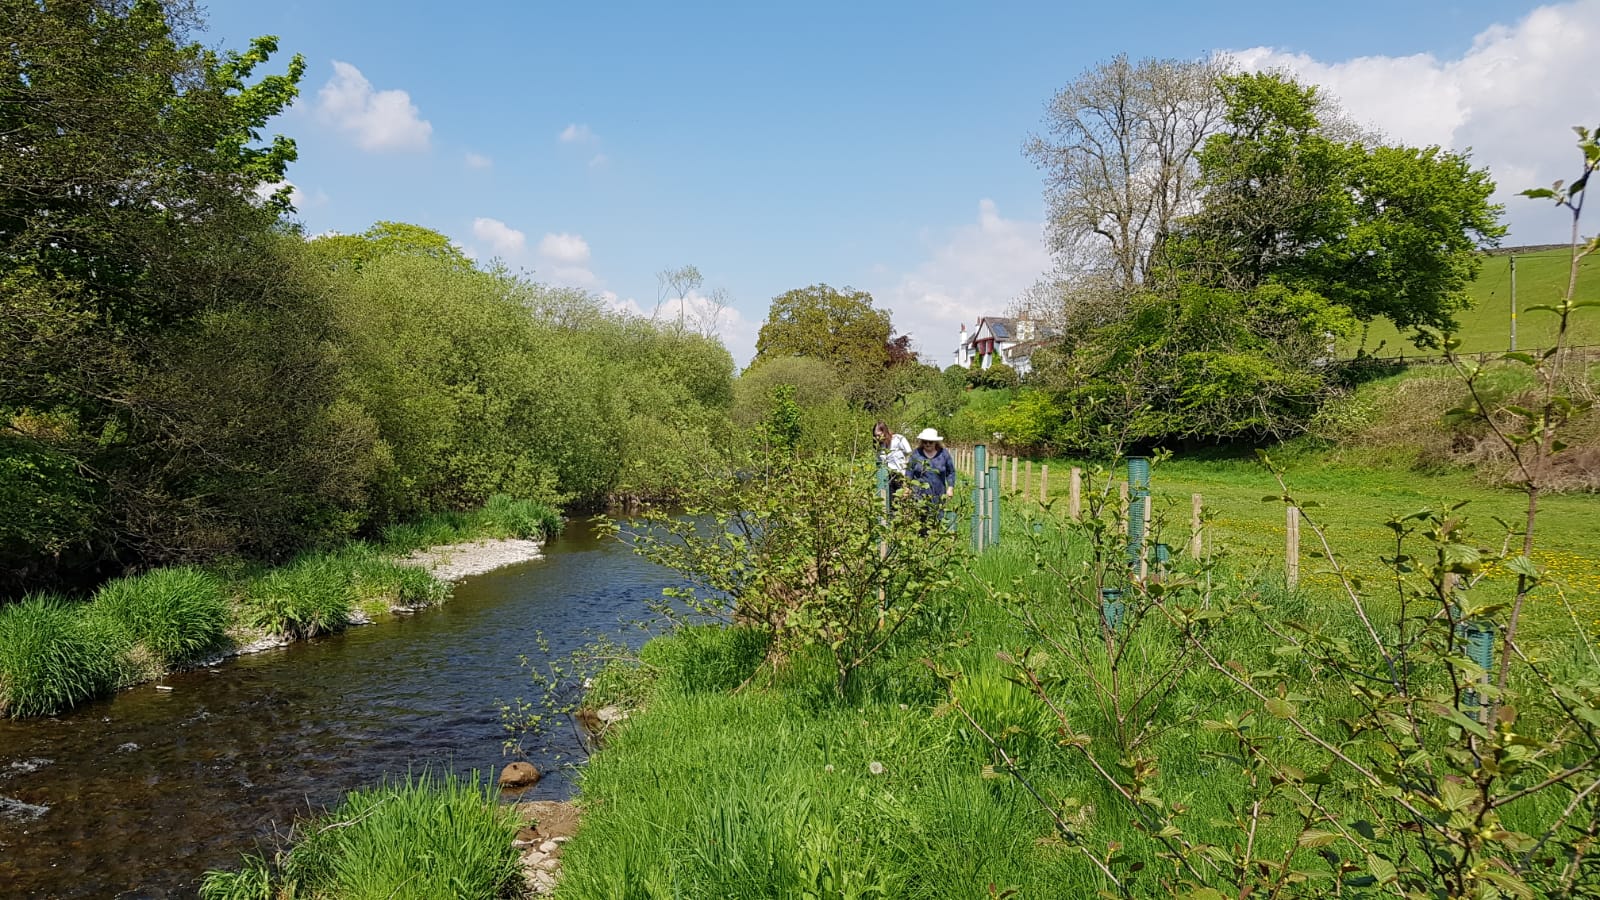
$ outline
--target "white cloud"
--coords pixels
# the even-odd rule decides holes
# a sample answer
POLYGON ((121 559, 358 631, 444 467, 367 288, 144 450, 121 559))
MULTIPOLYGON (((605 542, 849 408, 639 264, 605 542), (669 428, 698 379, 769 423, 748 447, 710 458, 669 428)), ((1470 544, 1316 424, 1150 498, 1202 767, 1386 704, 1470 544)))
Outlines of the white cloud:
POLYGON ((564 233, 548 233, 541 240, 539 247, 540 255, 551 262, 569 265, 585 265, 591 257, 590 245, 579 235, 564 233))
POLYGON ((289 200, 297 210, 305 208, 307 198, 303 191, 291 181, 263 182, 254 189, 254 194, 263 201, 270 199, 280 188, 287 186, 290 190, 289 200))
POLYGON ((591 254, 590 246, 580 235, 565 233, 547 233, 541 240, 538 247, 539 258, 545 265, 544 272, 552 282, 562 285, 590 289, 595 287, 601 282, 588 267, 591 254))
POLYGON ((377 91, 355 65, 334 60, 335 74, 318 94, 318 115, 324 121, 354 136, 359 146, 367 150, 425 150, 429 147, 432 125, 421 118, 407 91, 395 89, 377 91))
POLYGON ((1050 268, 1051 262, 1039 222, 1005 219, 990 198, 981 200, 977 222, 960 227, 946 239, 932 247, 928 259, 888 287, 872 291, 877 304, 890 310, 897 332, 911 334, 924 362, 943 367, 951 364, 961 323, 971 324, 981 315, 1003 315, 1011 302, 1050 268))
POLYGON ((590 127, 586 124, 572 123, 560 132, 558 136, 559 140, 564 143, 587 143, 595 140, 595 135, 590 127))
POLYGON ((485 155, 470 151, 465 154, 464 160, 466 167, 474 169, 488 169, 492 167, 493 163, 492 159, 485 155))
POLYGON ((511 259, 519 257, 526 247, 526 235, 521 231, 513 228, 499 220, 480 216, 473 221, 473 236, 488 245, 496 256, 511 259))
POLYGON ((1600 36, 1600 0, 1580 0, 1540 7, 1513 24, 1495 24, 1483 30, 1460 58, 1440 59, 1429 53, 1401 57, 1371 56, 1331 62, 1259 46, 1230 54, 1251 69, 1285 69, 1330 91, 1358 122, 1375 126, 1393 140, 1412 145, 1438 145, 1457 150, 1471 149, 1474 163, 1487 166, 1499 185, 1496 200, 1506 205, 1510 243, 1536 243, 1563 239, 1563 219, 1547 206, 1516 196, 1521 190, 1571 177, 1579 162, 1570 125, 1590 124, 1600 107, 1600 86, 1592 77, 1592 48, 1600 36))

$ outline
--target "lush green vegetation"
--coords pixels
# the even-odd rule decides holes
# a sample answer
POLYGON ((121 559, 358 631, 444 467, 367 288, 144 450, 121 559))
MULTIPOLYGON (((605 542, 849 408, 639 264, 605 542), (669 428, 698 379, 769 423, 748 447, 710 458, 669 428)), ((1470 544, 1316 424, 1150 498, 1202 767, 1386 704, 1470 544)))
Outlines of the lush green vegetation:
POLYGON ((50 714, 115 688, 120 676, 119 658, 128 643, 115 626, 94 615, 86 615, 82 607, 51 596, 37 596, 0 608, 0 713, 17 717, 50 714))
POLYGON ((734 364, 718 341, 678 326, 617 314, 595 296, 476 267, 442 234, 404 223, 381 222, 362 234, 307 239, 290 220, 284 169, 297 155, 292 140, 260 133, 297 96, 304 63, 295 56, 281 74, 261 75, 278 46, 267 36, 242 53, 205 49, 190 8, 155 0, 69 4, 14 3, 6 6, 13 50, 0 65, 0 165, 9 175, 0 207, 0 599, 54 586, 82 593, 107 578, 164 565, 210 564, 231 557, 276 563, 431 516, 475 509, 502 495, 550 506, 665 495, 727 430, 734 364))
MULTIPOLYGON (((1014 891, 1016 896, 1164 895, 1175 889, 1152 818, 1120 796, 1114 782, 1171 802, 1184 841, 1225 843, 1241 833, 1257 773, 1237 764, 1238 745, 1225 729, 1200 726, 1237 717, 1255 702, 1206 667, 1184 663, 1182 629, 1167 630, 1152 607, 1130 641, 1115 702, 1097 608, 1061 574, 1094 564, 1092 531, 1054 526, 1031 543, 1019 516, 1009 521, 1006 545, 979 558, 898 637, 892 652, 868 665, 848 697, 836 694, 826 649, 816 645, 773 656, 755 626, 689 629, 646 645, 636 671, 617 665, 596 680, 592 703, 618 702, 640 708, 587 766, 583 779, 584 827, 566 854, 561 896, 944 897, 1014 891), (1047 685, 1054 710, 1030 689, 1021 660, 1047 685), (1091 748, 1115 778, 1102 778, 1079 746, 1091 748)), ((1329 603, 1322 589, 1288 593, 1252 571, 1244 551, 1229 565, 1211 569, 1209 596, 1221 616, 1204 639, 1218 658, 1249 671, 1278 670, 1298 703, 1315 668, 1284 663, 1279 644, 1247 611, 1318 634, 1354 636, 1359 626, 1349 606, 1329 603)), ((1252 853, 1308 873, 1303 895, 1324 896, 1341 879, 1347 892, 1361 885, 1356 873, 1333 875, 1284 797, 1271 797, 1252 853)), ((1562 636, 1527 645, 1560 672, 1581 672, 1591 661, 1562 636)), ((1350 820, 1373 815, 1353 784, 1319 789, 1319 804, 1350 820)), ((1562 805, 1554 800, 1508 810, 1508 827, 1527 828, 1562 805)), ((1330 696, 1315 714, 1324 722, 1361 714, 1360 705, 1330 696)), ((1269 715, 1258 726, 1279 743, 1290 737, 1269 715)), ((1284 750, 1310 773, 1313 754, 1284 750)), ((1158 484, 1178 477, 1161 466, 1158 484)), ((1379 600, 1375 615, 1395 612, 1379 600)))
POLYGON ((209 872, 199 895, 208 900, 273 900, 280 897, 335 898, 342 900, 432 900, 444 897, 485 900, 507 896, 521 877, 511 840, 518 824, 506 808, 496 805, 476 777, 436 776, 425 774, 350 794, 335 810, 298 826, 296 843, 272 861, 255 856, 241 872, 209 872))

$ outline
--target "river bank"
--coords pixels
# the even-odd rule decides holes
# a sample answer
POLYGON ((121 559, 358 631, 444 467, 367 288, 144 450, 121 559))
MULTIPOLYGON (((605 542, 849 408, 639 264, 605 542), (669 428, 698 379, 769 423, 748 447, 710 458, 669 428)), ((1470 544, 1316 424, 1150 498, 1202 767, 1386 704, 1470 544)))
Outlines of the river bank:
MULTIPOLYGON (((541 558, 544 541, 519 538, 492 538, 446 544, 415 551, 394 560, 395 564, 418 568, 443 584, 450 585, 470 577, 541 558)), ((408 603, 400 595, 370 597, 351 611, 345 628, 375 624, 382 615, 410 615, 433 607, 448 600, 449 591, 431 591, 408 603)), ((282 648, 307 637, 290 632, 261 633, 257 630, 241 630, 229 636, 231 645, 216 655, 174 671, 214 666, 232 658, 282 648)))
POLYGON ((536 557, 542 541, 561 529, 556 512, 533 502, 503 500, 474 512, 443 515, 386 530, 379 542, 356 541, 332 550, 307 552, 277 567, 242 561, 221 561, 208 566, 162 568, 105 582, 89 598, 74 600, 52 595, 31 595, 0 608, 0 717, 25 718, 56 714, 90 700, 185 671, 336 632, 392 614, 406 614, 447 600, 453 581, 536 557))
MULTIPOLYGON (((204 871, 239 868, 245 854, 273 856, 305 821, 337 806, 348 793, 403 779, 407 773, 451 773, 488 784, 506 763, 500 703, 537 695, 518 659, 543 646, 558 660, 601 634, 635 647, 646 634, 617 623, 642 619, 672 579, 616 541, 596 533, 587 519, 574 519, 560 536, 546 542, 537 561, 505 566, 458 581, 449 602, 412 615, 380 615, 372 625, 232 660, 225 665, 173 673, 157 685, 146 684, 45 719, 0 720, 0 794, 45 812, 24 821, 0 816, 0 894, 23 898, 194 897, 204 871)), ((584 747, 564 728, 525 755, 544 775, 516 801, 562 801, 572 794, 584 747)))

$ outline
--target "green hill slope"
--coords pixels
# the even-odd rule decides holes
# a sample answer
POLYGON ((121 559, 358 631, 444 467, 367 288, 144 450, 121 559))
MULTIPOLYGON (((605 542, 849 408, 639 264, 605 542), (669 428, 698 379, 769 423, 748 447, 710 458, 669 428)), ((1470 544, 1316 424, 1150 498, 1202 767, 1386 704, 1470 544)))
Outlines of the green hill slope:
MULTIPOLYGON (((1564 294, 1569 271, 1570 252, 1566 248, 1513 254, 1499 253, 1486 258, 1477 280, 1470 289, 1474 305, 1459 316, 1463 352, 1505 351, 1509 346, 1510 308, 1510 259, 1516 259, 1516 297, 1518 309, 1518 349, 1546 348, 1553 341, 1556 324, 1555 316, 1547 312, 1527 311, 1528 306, 1557 303, 1564 294)), ((1366 350, 1379 356, 1418 355, 1419 351, 1387 321, 1373 321, 1364 341, 1366 350)), ((1571 343, 1575 345, 1600 345, 1600 307, 1578 311, 1573 317, 1571 343)), ((1600 299, 1600 271, 1593 256, 1580 266, 1579 299, 1600 299)), ((1353 354, 1361 344, 1359 334, 1348 346, 1353 354)))

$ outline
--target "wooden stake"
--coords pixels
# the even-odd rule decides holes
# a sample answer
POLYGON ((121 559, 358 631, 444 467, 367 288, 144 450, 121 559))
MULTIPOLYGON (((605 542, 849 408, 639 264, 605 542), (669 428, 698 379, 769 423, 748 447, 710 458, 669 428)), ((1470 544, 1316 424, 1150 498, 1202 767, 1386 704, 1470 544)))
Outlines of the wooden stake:
POLYGON ((1031 459, 1024 461, 1024 473, 1022 494, 1026 497, 1031 491, 1031 459))
POLYGON ((1202 495, 1198 493, 1193 493, 1192 500, 1191 535, 1189 546, 1189 555, 1195 559, 1199 559, 1203 553, 1202 532, 1202 495))
POLYGON ((1014 494, 1018 489, 1018 460, 1014 455, 1011 459, 1011 490, 1014 494))
POLYGON ((1068 513, 1071 520, 1076 521, 1081 521, 1082 481, 1082 470, 1078 467, 1072 467, 1069 471, 1069 484, 1068 513))
POLYGON ((1119 509, 1121 513, 1122 524, 1124 535, 1127 535, 1131 524, 1130 519, 1129 486, 1128 482, 1124 481, 1119 483, 1119 509))
POLYGON ((1048 464, 1041 464, 1040 497, 1041 505, 1048 502, 1047 494, 1048 492, 1048 464))
POLYGON ((1151 545, 1153 528, 1152 521, 1152 497, 1147 493, 1143 500, 1143 511, 1145 526, 1142 538, 1142 544, 1139 550, 1139 576, 1145 579, 1148 575, 1148 549, 1151 545))
POLYGON ((1300 509, 1291 506, 1287 508, 1286 525, 1286 582, 1289 589, 1293 590, 1297 587, 1299 576, 1299 548, 1300 526, 1300 509))

